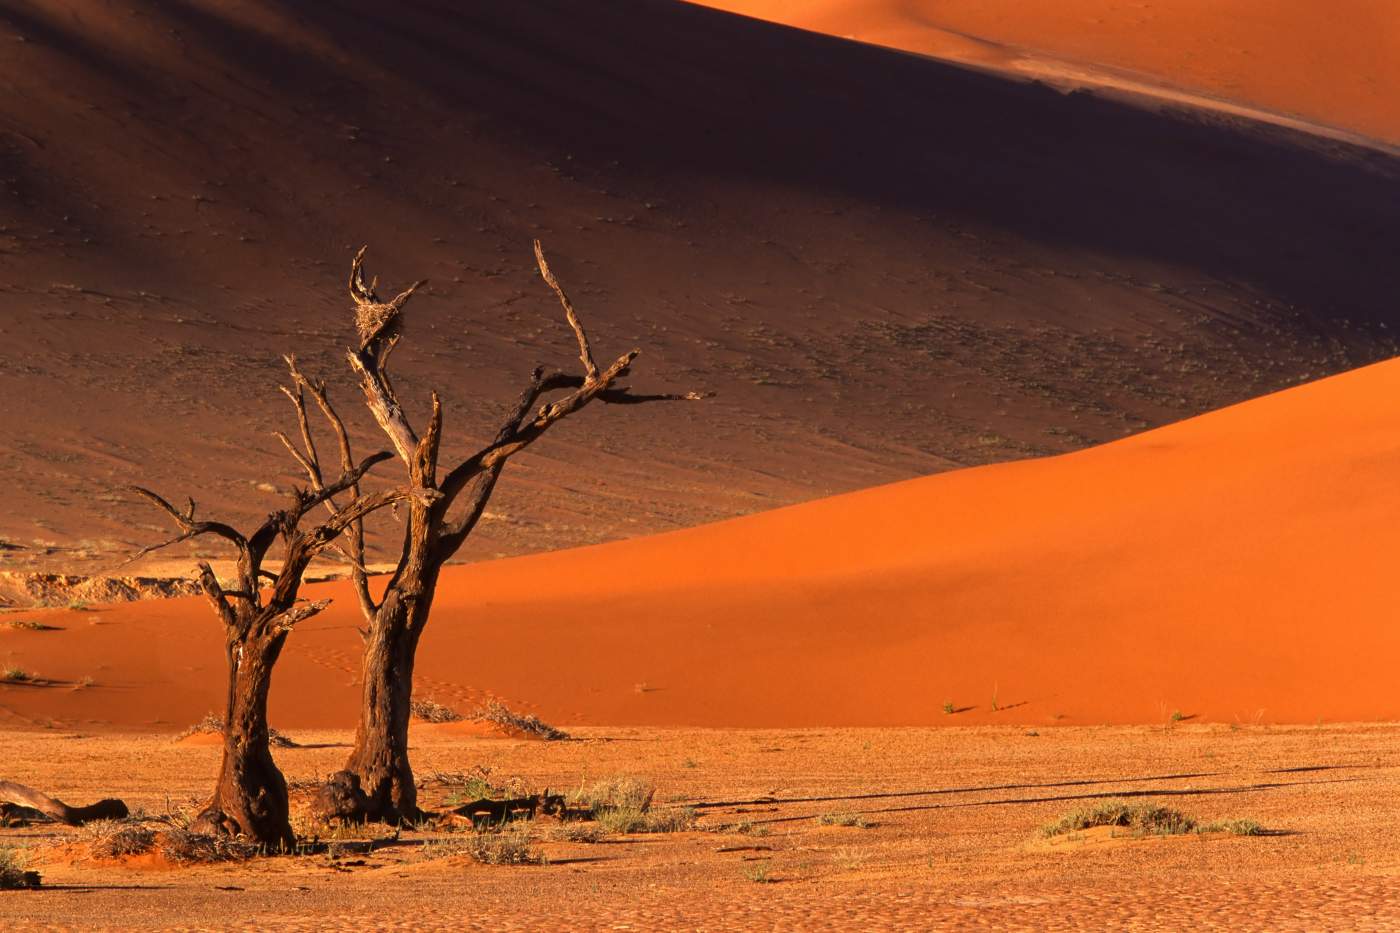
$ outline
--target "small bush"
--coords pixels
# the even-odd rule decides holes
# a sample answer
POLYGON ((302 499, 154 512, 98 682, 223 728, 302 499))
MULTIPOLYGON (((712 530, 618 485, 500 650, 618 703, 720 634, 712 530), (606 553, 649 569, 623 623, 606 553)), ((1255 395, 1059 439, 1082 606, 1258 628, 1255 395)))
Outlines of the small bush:
POLYGON ((481 799, 493 799, 505 797, 520 782, 514 778, 509 782, 510 786, 496 784, 491 778, 491 768, 479 765, 468 772, 437 773, 433 780, 448 787, 447 802, 450 807, 481 799))
POLYGON ((825 825, 860 828, 870 828, 874 825, 860 814, 841 812, 827 812, 819 815, 817 819, 820 825, 825 825))
POLYGON ((952 715, 956 710, 954 703, 950 701, 944 703, 942 709, 945 715, 952 715))
POLYGON ((460 721, 464 719, 463 715, 449 707, 431 700, 415 698, 411 700, 410 710, 412 716, 422 721, 430 723, 444 723, 460 721))
POLYGON ((1220 833, 1247 836, 1261 835, 1265 832, 1261 824, 1249 819, 1230 819, 1203 824, 1175 810, 1148 804, 1131 804, 1120 801, 1109 801, 1095 806, 1081 808, 1042 828, 1042 835, 1046 837, 1061 835, 1097 826, 1120 826, 1131 829, 1137 835, 1164 835, 1220 833))
POLYGON ((487 832, 468 837, 464 841, 463 846, 467 854, 479 863, 493 865, 543 864, 545 860, 542 854, 531 848, 527 829, 513 826, 497 832, 487 832))
POLYGON ((35 888, 40 886, 40 877, 38 873, 26 870, 23 858, 14 849, 0 849, 0 890, 11 890, 35 888))
POLYGON ((536 736, 551 741, 563 740, 569 738, 567 733, 552 726, 532 715, 514 712, 497 700, 491 700, 477 711, 474 717, 476 721, 489 722, 499 726, 507 731, 536 736))
POLYGON ((772 880, 770 873, 770 868, 768 862, 756 862, 747 866, 744 870, 744 874, 751 882, 758 883, 770 883, 772 880))
POLYGON ((156 833, 141 824, 115 820, 102 820, 87 824, 83 829, 89 838, 89 850, 92 857, 100 859, 117 859, 125 856, 146 854, 155 847, 156 833))
POLYGON ((0 681, 4 681, 16 683, 25 683, 34 681, 34 675, 22 669, 14 667, 8 667, 0 671, 0 681))
POLYGON ((569 796, 572 803, 588 807, 596 813, 605 810, 633 810, 644 812, 649 809, 655 790, 655 786, 634 776, 620 776, 598 781, 574 792, 569 796))
POLYGON ((262 851, 258 845, 237 839, 195 832, 176 827, 159 834, 157 844, 168 860, 183 864, 241 861, 257 856, 262 851))
POLYGON ((1196 827, 1195 821, 1175 810, 1150 804, 1132 804, 1120 801, 1109 801, 1093 806, 1085 807, 1067 814, 1057 821, 1042 827, 1041 834, 1047 838, 1099 826, 1119 826, 1128 828, 1140 835, 1171 835, 1192 832, 1196 827))

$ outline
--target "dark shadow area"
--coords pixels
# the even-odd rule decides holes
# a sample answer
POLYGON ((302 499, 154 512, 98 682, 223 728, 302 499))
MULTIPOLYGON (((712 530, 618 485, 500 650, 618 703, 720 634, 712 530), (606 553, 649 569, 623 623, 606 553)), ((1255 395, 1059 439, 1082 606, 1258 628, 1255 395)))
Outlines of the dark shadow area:
POLYGON ((1217 771, 1157 775, 1131 778, 1080 779, 1056 782, 991 785, 905 791, 878 792, 865 794, 803 797, 771 797, 715 802, 697 802, 689 805, 697 809, 707 809, 763 805, 829 802, 927 796, 1029 789, 1086 786, 1100 784, 1178 780, 1222 776, 1227 772, 1217 771))
MULTIPOLYGON (((1389 297, 1400 288, 1400 268, 1391 260, 1400 245, 1397 162, 1384 154, 1275 127, 1177 108, 1157 113, 1086 91, 1069 93, 666 0, 621 0, 603 5, 574 0, 511 4, 427 0, 388 8, 371 0, 351 0, 333 5, 302 3, 301 14, 352 55, 368 49, 388 73, 485 120, 494 130, 608 175, 615 159, 635 181, 688 174, 701 178, 797 185, 927 214, 937 222, 975 223, 1058 246, 1159 260, 1257 284, 1287 301, 1308 306, 1316 318, 1398 319, 1389 297)), ((245 50, 259 68, 292 83, 302 72, 296 58, 265 43, 245 50)))

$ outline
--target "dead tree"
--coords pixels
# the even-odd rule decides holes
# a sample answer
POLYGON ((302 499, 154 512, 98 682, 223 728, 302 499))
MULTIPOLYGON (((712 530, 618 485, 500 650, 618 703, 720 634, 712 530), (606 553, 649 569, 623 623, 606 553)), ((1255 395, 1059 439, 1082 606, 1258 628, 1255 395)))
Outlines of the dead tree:
POLYGON ((107 798, 86 806, 71 806, 60 800, 48 796, 31 787, 13 782, 0 780, 0 817, 10 809, 36 812, 53 821, 72 826, 80 826, 90 821, 125 818, 130 814, 123 800, 107 798))
MULTIPOLYGON (((491 442, 440 476, 438 459, 443 410, 436 392, 432 394, 430 414, 421 435, 409 422, 388 375, 388 360, 401 336, 403 307, 423 282, 415 284, 385 303, 363 275, 364 248, 354 258, 349 281, 359 345, 348 352, 349 362, 363 389, 370 412, 389 439, 407 471, 409 486, 439 492, 436 500, 416 499, 408 505, 401 555, 379 601, 372 599, 363 569, 363 551, 352 555, 352 569, 367 625, 362 670, 362 704, 352 752, 343 771, 324 789, 316 809, 325 817, 395 821, 417 816, 416 792, 408 755, 408 733, 415 654, 430 611, 441 569, 475 529, 507 461, 545 434, 551 427, 595 400, 622 404, 702 398, 698 393, 651 395, 635 394, 618 384, 640 351, 628 351, 603 368, 597 364, 588 338, 573 305, 551 271, 538 241, 534 243, 535 256, 541 275, 557 297, 577 341, 582 374, 533 370, 529 383, 491 442)), ((343 461, 350 462, 348 445, 342 448, 343 461)))
POLYGON ((198 580, 224 627, 228 680, 225 705, 223 756, 213 796, 193 825, 197 831, 244 836, 278 851, 295 843, 289 822, 287 786, 270 753, 267 708, 273 670, 289 632, 299 623, 323 611, 330 600, 300 601, 297 595, 308 564, 348 528, 355 527, 373 510, 406 500, 431 499, 433 492, 398 488, 361 496, 358 483, 373 466, 394 456, 382 451, 344 468, 337 479, 325 484, 300 391, 300 375, 289 357, 296 391, 285 390, 297 408, 304 450, 278 435, 313 478, 311 489, 295 488, 289 506, 273 512, 248 536, 225 523, 196 519, 194 500, 182 511, 149 489, 132 488, 167 514, 181 530, 177 537, 142 550, 135 557, 199 536, 212 535, 229 543, 237 554, 233 587, 225 589, 208 563, 200 561, 198 580), (308 512, 323 504, 331 512, 326 520, 308 530, 301 527, 308 512), (264 568, 264 562, 280 538, 281 564, 275 573, 264 568), (348 493, 350 498, 341 505, 335 499, 348 493))

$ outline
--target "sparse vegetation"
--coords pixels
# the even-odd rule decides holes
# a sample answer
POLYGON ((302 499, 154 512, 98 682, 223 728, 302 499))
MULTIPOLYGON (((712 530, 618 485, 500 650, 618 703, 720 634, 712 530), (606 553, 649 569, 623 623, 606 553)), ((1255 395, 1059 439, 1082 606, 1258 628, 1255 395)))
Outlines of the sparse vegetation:
POLYGON ((1150 804, 1134 804, 1121 801, 1107 801, 1096 805, 1080 808, 1043 827, 1040 832, 1046 837, 1062 835, 1099 826, 1115 826, 1127 828, 1140 835, 1171 835, 1191 832, 1195 826, 1195 821, 1175 810, 1150 804))
POLYGON ((820 825, 863 828, 870 828, 874 825, 861 814, 847 812, 828 812, 818 815, 817 820, 820 825))
POLYGON ((155 846, 156 832, 138 822, 114 820, 103 820, 87 824, 84 828, 84 834, 89 840, 88 845, 91 856, 98 859, 114 859, 126 856, 145 854, 155 846))
POLYGON ((428 699, 420 699, 416 698, 411 701, 410 710, 412 716, 422 721, 430 723, 446 723, 464 720, 464 716, 452 708, 428 699))
POLYGON ((513 825, 496 832, 484 832, 467 837, 462 844, 463 851, 479 863, 492 865, 542 864, 546 861, 543 854, 532 848, 528 828, 518 825, 513 825))
POLYGON ((602 830, 595 825, 583 823, 564 823, 554 828, 550 836, 553 841, 590 844, 599 842, 603 836, 602 830))
POLYGON ((943 705, 942 709, 945 714, 949 715, 953 714, 956 710, 954 703, 951 701, 946 701, 943 705))
POLYGON ((769 863, 766 861, 759 861, 747 865, 744 870, 744 876, 750 881, 756 883, 770 883, 772 880, 769 863))
POLYGON ((591 811, 599 829, 608 834, 684 832, 694 827, 697 819, 696 811, 689 807, 671 807, 652 811, 651 804, 655 794, 655 787, 647 782, 633 776, 622 776, 599 781, 575 791, 569 798, 573 804, 585 807, 591 811))
POLYGON ((158 834, 157 845, 168 860, 183 864, 206 863, 247 860, 263 852, 263 847, 240 838, 196 832, 183 828, 175 827, 158 834))
POLYGON ((478 721, 490 722, 511 732, 536 736, 550 741, 563 740, 569 738, 567 733, 543 722, 538 717, 513 711, 497 700, 491 700, 478 710, 474 718, 478 721))
POLYGON ((1255 836, 1264 834, 1264 828, 1257 822, 1250 819, 1228 819, 1198 826, 1197 833, 1222 833, 1243 836, 1255 836))
POLYGON ((17 667, 7 667, 0 671, 0 682, 23 683, 33 682, 36 678, 33 674, 17 667))
POLYGON ((642 779, 632 776, 618 776, 597 781, 579 789, 569 795, 570 802, 587 807, 595 812, 607 809, 623 809, 648 810, 655 793, 655 787, 642 779))
POLYGON ((524 792, 523 782, 513 778, 504 784, 498 784, 492 780, 490 767, 478 765, 468 772, 437 773, 432 777, 432 782, 444 785, 448 788, 446 799, 449 807, 481 799, 496 799, 524 792))
POLYGON ((24 861, 21 855, 11 848, 0 848, 0 890, 13 890, 39 887, 40 883, 39 873, 26 870, 24 861))
POLYGON ((155 827, 148 825, 149 819, 98 820, 87 824, 82 828, 82 836, 93 859, 115 859, 158 851, 173 863, 190 864, 245 860, 260 853, 262 848, 243 840, 191 831, 187 826, 188 820, 184 814, 157 818, 155 827))
POLYGON ((1265 831, 1257 822, 1247 819, 1232 819, 1202 824, 1177 810, 1150 804, 1133 804, 1122 801, 1107 801, 1096 805, 1078 809, 1043 827, 1040 833, 1045 837, 1064 835, 1099 826, 1123 827, 1140 836, 1163 835, 1226 833, 1234 835, 1260 835, 1265 831))

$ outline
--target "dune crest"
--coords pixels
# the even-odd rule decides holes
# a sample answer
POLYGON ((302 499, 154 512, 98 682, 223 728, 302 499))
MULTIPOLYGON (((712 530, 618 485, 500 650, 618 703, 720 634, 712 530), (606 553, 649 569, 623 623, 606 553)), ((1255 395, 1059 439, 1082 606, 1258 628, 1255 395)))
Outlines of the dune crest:
POLYGON ((1300 0, 1247 0, 1225 4, 1204 0, 1127 4, 1110 0, 1062 0, 1056 3, 1008 5, 966 0, 696 0, 702 5, 845 38, 1052 81, 1160 94, 1202 106, 1231 101, 1261 118, 1296 118, 1288 124, 1372 139, 1392 149, 1400 143, 1400 72, 1392 66, 1400 52, 1400 14, 1388 0, 1346 0, 1324 4, 1300 0))

